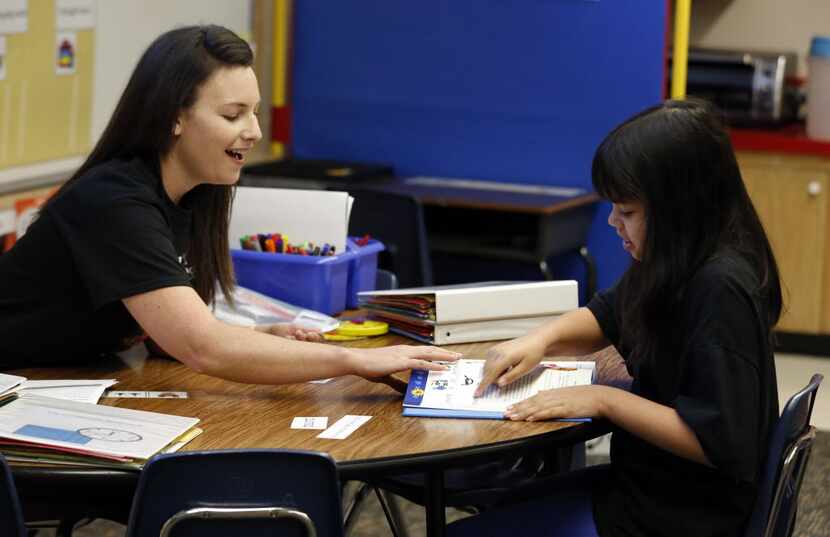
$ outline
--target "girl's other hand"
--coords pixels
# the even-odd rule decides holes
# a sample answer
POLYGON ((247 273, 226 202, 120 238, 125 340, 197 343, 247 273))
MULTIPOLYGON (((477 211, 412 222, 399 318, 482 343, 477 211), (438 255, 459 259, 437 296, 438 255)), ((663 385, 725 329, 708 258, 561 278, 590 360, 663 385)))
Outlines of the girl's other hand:
POLYGON ((504 418, 515 421, 537 421, 560 418, 596 418, 604 416, 606 398, 609 390, 616 389, 604 386, 591 385, 559 388, 540 391, 537 395, 510 406, 504 413, 504 418))

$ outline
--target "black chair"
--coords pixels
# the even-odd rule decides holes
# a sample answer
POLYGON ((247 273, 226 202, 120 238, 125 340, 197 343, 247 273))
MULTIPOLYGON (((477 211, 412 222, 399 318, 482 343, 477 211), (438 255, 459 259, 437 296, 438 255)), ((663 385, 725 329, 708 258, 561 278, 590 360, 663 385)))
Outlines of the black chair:
POLYGON ((6 460, 1 454, 0 457, 0 535, 11 537, 24 537, 26 532, 19 500, 10 469, 6 460))
POLYGON ((431 263, 422 206, 420 202, 412 196, 375 190, 362 190, 349 188, 349 193, 355 200, 352 208, 348 231, 350 236, 360 236, 369 235, 383 242, 387 250, 379 254, 379 268, 393 272, 397 277, 400 286, 405 288, 410 287, 429 286, 433 284, 431 263))
POLYGON ((390 271, 382 269, 378 269, 376 274, 375 289, 378 290, 393 290, 399 288, 399 283, 396 274, 390 271))
POLYGON ((804 473, 815 437, 815 427, 809 425, 817 391, 823 379, 822 375, 815 373, 807 386, 792 396, 786 404, 772 434, 758 497, 744 537, 788 537, 792 535, 797 509, 797 501, 804 473))
POLYGON ((150 460, 142 472, 136 492, 127 530, 127 537, 203 537, 237 535, 249 537, 272 535, 319 537, 343 537, 343 526, 339 483, 334 461, 326 454, 308 451, 271 449, 244 449, 177 453, 157 456, 150 460))

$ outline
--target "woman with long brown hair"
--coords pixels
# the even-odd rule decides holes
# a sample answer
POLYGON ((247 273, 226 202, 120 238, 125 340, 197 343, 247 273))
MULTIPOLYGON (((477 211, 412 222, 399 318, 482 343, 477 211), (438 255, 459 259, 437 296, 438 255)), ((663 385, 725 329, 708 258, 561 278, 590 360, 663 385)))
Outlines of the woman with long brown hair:
POLYGON ((208 307, 218 287, 227 296, 235 284, 229 256, 228 223, 234 188, 249 151, 261 137, 257 116, 260 97, 252 66, 253 54, 247 43, 229 30, 218 26, 192 26, 169 31, 155 40, 140 59, 104 133, 82 166, 43 207, 39 216, 10 252, 0 257, 0 366, 5 369, 94 360, 100 355, 120 349, 146 335, 165 352, 199 372, 236 381, 266 384, 294 382, 350 374, 371 378, 414 367, 431 369, 442 368, 431 360, 453 359, 456 354, 432 347, 398 346, 375 349, 349 349, 319 343, 319 334, 289 326, 273 325, 253 330, 231 326, 215 319, 208 307))

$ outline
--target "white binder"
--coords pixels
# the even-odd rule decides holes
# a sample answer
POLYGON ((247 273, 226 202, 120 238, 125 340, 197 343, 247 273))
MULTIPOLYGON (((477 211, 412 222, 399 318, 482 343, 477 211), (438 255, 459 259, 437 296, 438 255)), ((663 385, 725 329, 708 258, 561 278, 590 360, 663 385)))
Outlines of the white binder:
POLYGON ((527 282, 484 282, 456 285, 414 288, 380 291, 368 291, 357 293, 362 303, 373 296, 435 295, 435 323, 465 322, 559 314, 578 308, 578 297, 577 282, 573 280, 557 281, 527 282))

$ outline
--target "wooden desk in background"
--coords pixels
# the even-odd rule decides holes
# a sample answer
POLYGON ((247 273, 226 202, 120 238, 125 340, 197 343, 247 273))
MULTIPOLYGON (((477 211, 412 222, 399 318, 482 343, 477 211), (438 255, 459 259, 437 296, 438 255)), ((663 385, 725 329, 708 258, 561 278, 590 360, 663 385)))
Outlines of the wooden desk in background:
MULTIPOLYGON (((341 377, 324 384, 307 383, 279 386, 265 386, 241 384, 197 374, 176 361, 138 356, 123 360, 115 359, 90 367, 21 369, 11 372, 33 379, 118 378, 117 390, 187 391, 188 399, 101 399, 101 404, 200 418, 204 432, 182 449, 191 450, 246 448, 293 448, 327 452, 335 459, 342 480, 361 480, 406 473, 423 473, 425 477, 427 532, 430 536, 443 535, 445 523, 443 487, 445 469, 472 465, 527 450, 564 448, 608 432, 606 423, 521 422, 401 417, 401 394, 387 386, 354 377, 341 377), (328 440, 316 438, 320 431, 290 429, 294 416, 327 416, 330 424, 348 414, 374 417, 345 440, 328 440)), ((91 506, 95 516, 125 521, 138 478, 138 472, 97 469, 63 469, 14 465, 13 471, 27 520, 55 519, 73 505, 81 509, 91 506)), ((354 346, 383 346, 410 341, 398 336, 392 335, 350 343, 354 346)), ((446 347, 472 355, 481 355, 493 342, 450 346, 446 347)))
POLYGON ((586 266, 586 300, 592 296, 596 288, 595 266, 587 247, 587 236, 600 197, 596 194, 582 189, 544 185, 520 185, 497 182, 421 177, 415 177, 377 184, 374 188, 413 196, 424 205, 430 251, 437 253, 524 262, 536 265, 546 279, 550 280, 554 277, 547 264, 551 257, 569 252, 578 252, 586 266))

